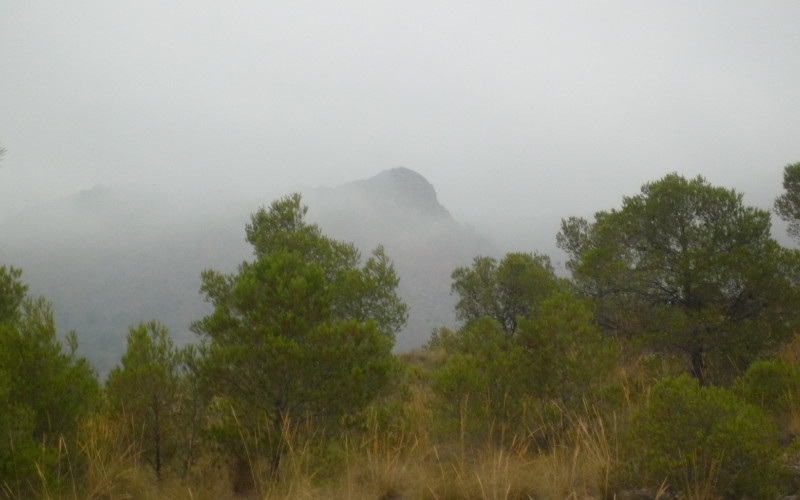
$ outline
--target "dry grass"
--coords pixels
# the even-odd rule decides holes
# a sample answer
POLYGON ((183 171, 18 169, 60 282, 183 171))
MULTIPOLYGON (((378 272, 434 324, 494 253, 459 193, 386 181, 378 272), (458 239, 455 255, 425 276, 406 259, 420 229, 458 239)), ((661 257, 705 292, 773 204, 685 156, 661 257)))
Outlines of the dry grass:
MULTIPOLYGON (((68 489, 62 488, 62 498, 119 500, 140 498, 201 500, 222 499, 354 499, 390 500, 411 499, 587 499, 612 497, 609 475, 617 456, 617 424, 614 418, 604 418, 592 409, 586 408, 579 412, 564 412, 567 431, 553 432, 558 437, 545 449, 538 449, 533 436, 541 435, 544 424, 521 432, 516 436, 496 436, 504 431, 488 425, 484 441, 476 441, 474 436, 445 437, 437 434, 434 411, 435 397, 427 384, 427 373, 438 362, 437 353, 423 352, 408 355, 405 361, 411 365, 401 395, 390 396, 366 414, 360 430, 352 430, 334 440, 322 442, 314 439, 307 422, 285 423, 282 436, 287 450, 282 459, 279 480, 272 481, 268 463, 254 458, 244 465, 255 486, 246 493, 235 493, 231 465, 208 447, 184 476, 177 467, 166 472, 159 482, 149 465, 143 462, 133 449, 119 446, 125 441, 117 424, 99 417, 91 420, 82 427, 74 449, 62 455, 69 463, 68 489)), ((629 381, 629 390, 639 393, 637 398, 626 393, 622 398, 630 406, 631 400, 641 398, 641 388, 629 381)), ((705 498, 699 489, 691 498, 705 498)))
POLYGON ((601 498, 605 495, 604 480, 614 454, 614 447, 602 421, 586 416, 577 419, 574 432, 547 451, 531 450, 529 442, 522 439, 512 439, 510 446, 500 447, 489 442, 479 447, 465 446, 461 443, 445 443, 433 444, 428 425, 415 434, 393 431, 381 432, 376 425, 369 433, 343 438, 344 456, 341 473, 319 482, 309 464, 314 462, 312 448, 306 445, 299 450, 294 449, 287 459, 288 464, 281 482, 273 484, 257 498, 433 499, 460 499, 601 498))
MULTIPOLYGON (((133 448, 119 445, 126 441, 122 424, 98 417, 83 424, 73 449, 62 452, 70 473, 59 479, 69 487, 49 488, 61 492, 60 498, 121 500, 138 498, 203 500, 354 499, 390 500, 413 499, 597 499, 614 497, 610 474, 617 457, 618 424, 615 418, 604 417, 590 407, 574 413, 563 409, 559 429, 547 429, 544 422, 509 436, 501 426, 463 421, 461 428, 484 427, 484 437, 441 435, 436 424, 435 397, 427 383, 427 374, 438 361, 436 353, 422 352, 409 355, 409 368, 402 389, 366 412, 361 425, 333 440, 315 440, 309 422, 285 423, 283 431, 284 452, 278 481, 271 479, 268 462, 251 457, 241 472, 253 480, 250 491, 236 493, 232 464, 208 447, 184 475, 177 464, 158 481, 151 467, 141 459, 133 448), (537 448, 545 431, 556 437, 546 448, 537 448)), ((635 368, 623 378, 621 405, 629 408, 646 398, 648 370, 637 373, 635 368)), ((709 485, 697 485, 685 498, 708 498, 709 485)), ((45 485, 43 498, 59 498, 45 485)))
MULTIPOLYGON (((365 414, 361 426, 332 440, 315 441, 309 422, 285 423, 282 436, 286 448, 277 482, 270 477, 269 464, 254 458, 247 463, 245 473, 253 479, 253 490, 236 494, 230 465, 210 448, 205 450, 185 475, 176 467, 168 471, 160 482, 132 448, 119 445, 125 442, 122 425, 98 416, 84 423, 71 449, 62 441, 59 453, 66 473, 57 478, 58 485, 42 481, 41 498, 104 499, 270 500, 289 499, 453 500, 458 499, 588 499, 617 498, 611 476, 618 456, 617 445, 625 419, 624 412, 620 422, 589 407, 577 412, 562 411, 563 417, 553 442, 540 450, 534 436, 541 436, 545 423, 510 437, 487 423, 485 437, 466 436, 446 437, 435 432, 434 396, 426 382, 426 374, 437 361, 436 354, 422 352, 407 356, 413 370, 408 372, 402 395, 389 396, 365 414)), ((652 367, 639 363, 628 366, 618 379, 622 381, 620 404, 627 412, 646 401, 652 373, 672 368, 652 367)), ((696 485, 687 477, 684 485, 653 485, 649 492, 622 492, 622 496, 646 495, 666 499, 670 486, 682 488, 682 499, 713 499, 715 474, 697 474, 710 480, 696 485)), ((800 435, 800 405, 792 405, 791 434, 800 435)), ((18 494, 0 489, 0 497, 24 498, 18 494)), ((462 428, 477 427, 469 422, 462 422, 462 428)))
MULTIPOLYGON (((603 477, 613 455, 613 440, 599 419, 588 415, 576 418, 575 431, 547 451, 532 450, 524 439, 511 439, 511 445, 501 447, 489 442, 481 446, 466 446, 462 443, 435 443, 431 433, 430 411, 425 406, 428 395, 423 392, 413 393, 404 411, 408 421, 400 428, 383 429, 375 420, 366 432, 352 432, 325 446, 304 438, 303 425, 285 429, 287 448, 279 481, 271 481, 263 464, 255 461, 250 464, 256 487, 249 494, 235 495, 225 466, 208 453, 199 460, 183 480, 175 472, 159 482, 150 468, 130 450, 120 450, 118 429, 100 417, 86 423, 79 436, 77 453, 63 453, 74 462, 70 467, 75 471, 65 498, 96 499, 251 499, 460 499, 465 498, 490 499, 599 498, 604 496, 603 477), (326 459, 325 454, 336 456, 335 460, 326 459), (333 463, 335 471, 327 470, 333 463)), ((56 498, 45 491, 44 498, 56 498)))
MULTIPOLYGON (((500 425, 496 430, 490 423, 462 421, 471 418, 462 414, 461 429, 483 427, 486 436, 442 436, 436 432, 435 397, 427 383, 427 375, 440 360, 438 352, 419 351, 403 357, 409 367, 401 390, 365 413, 358 430, 351 430, 332 440, 314 440, 310 422, 285 423, 283 431, 284 452, 278 481, 273 480, 264 459, 251 458, 245 465, 245 474, 252 478, 252 490, 236 494, 230 464, 208 447, 184 475, 176 464, 159 482, 152 469, 127 442, 125 425, 99 416, 84 422, 75 440, 60 442, 59 457, 64 472, 54 480, 41 474, 41 498, 100 499, 182 499, 193 500, 364 499, 381 500, 422 499, 439 500, 462 499, 585 499, 616 498, 611 474, 618 457, 617 444, 627 413, 647 400, 651 381, 672 370, 674 365, 642 358, 620 369, 621 388, 616 406, 624 408, 620 422, 589 407, 575 413, 562 409, 558 429, 548 429, 546 421, 509 437, 500 425), (543 433, 557 437, 545 449, 534 439, 543 433)), ((710 480, 696 485, 687 477, 681 487, 683 499, 713 499, 715 474, 697 474, 710 480)), ((800 404, 792 405, 789 434, 800 435, 800 404)), ((781 352, 785 360, 800 361, 800 339, 781 352)), ((670 485, 653 485, 649 497, 665 498, 670 485)), ((21 494, 0 486, 0 497, 23 498, 21 494)))
POLYGON ((789 342, 780 348, 776 355, 776 359, 797 365, 800 364, 800 334, 798 334, 789 342))

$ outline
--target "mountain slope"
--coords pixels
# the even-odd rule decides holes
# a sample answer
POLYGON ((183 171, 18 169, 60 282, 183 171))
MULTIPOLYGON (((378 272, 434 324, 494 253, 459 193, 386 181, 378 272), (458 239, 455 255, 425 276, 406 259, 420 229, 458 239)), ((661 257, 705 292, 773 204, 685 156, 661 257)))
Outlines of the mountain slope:
POLYGON ((450 295, 450 275, 456 267, 469 264, 475 255, 497 253, 491 244, 454 220, 447 210, 439 203, 433 186, 421 175, 409 169, 401 167, 385 171, 371 178, 313 192, 307 198, 310 219, 318 223, 325 233, 335 238, 354 242, 365 254, 380 243, 393 260, 401 278, 400 293, 411 309, 408 327, 397 337, 397 350, 405 350, 416 347, 426 342, 433 327, 454 324, 453 308, 455 299, 450 295))
MULTIPOLYGON (((56 323, 61 333, 76 329, 81 348, 103 375, 118 362, 124 350, 128 326, 154 318, 166 324, 179 345, 196 340, 188 325, 211 311, 199 293, 201 270, 211 268, 224 272, 234 272, 238 263, 252 258, 251 250, 244 240, 244 226, 258 205, 268 205, 275 197, 262 200, 237 200, 220 196, 181 201, 153 193, 133 192, 111 187, 96 187, 46 205, 34 207, 0 221, 0 263, 21 267, 33 294, 46 296, 54 305, 56 323)), ((433 187, 416 172, 402 168, 385 171, 372 178, 303 194, 311 222, 319 223, 324 233, 335 238, 354 242, 366 256, 377 244, 383 244, 401 276, 400 293, 411 307, 409 326, 397 336, 396 350, 406 350, 425 343, 433 327, 453 323, 453 299, 449 294, 450 274, 456 266, 468 264, 474 255, 491 251, 488 244, 458 224, 438 201, 433 187)))

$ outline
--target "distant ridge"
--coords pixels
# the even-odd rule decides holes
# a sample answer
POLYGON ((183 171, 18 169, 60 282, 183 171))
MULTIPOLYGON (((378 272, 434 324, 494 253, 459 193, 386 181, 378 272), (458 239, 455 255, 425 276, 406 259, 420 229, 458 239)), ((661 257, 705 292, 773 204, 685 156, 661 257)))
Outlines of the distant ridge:
POLYGON ((376 205, 393 205, 393 208, 398 208, 417 211, 429 216, 438 216, 451 218, 446 209, 439 203, 435 189, 423 176, 415 171, 405 167, 396 167, 382 172, 370 178, 346 184, 341 187, 357 192, 366 197, 372 198, 376 205))
MULTIPOLYGON (((200 272, 208 268, 231 273, 242 260, 252 260, 252 250, 244 240, 244 228, 249 216, 260 205, 268 205, 278 196, 270 195, 257 200, 221 199, 210 202, 207 196, 190 203, 153 192, 101 185, 0 218, 0 263, 23 268, 23 278, 34 295, 43 295, 54 304, 54 317, 60 333, 75 329, 80 341, 80 354, 87 355, 103 377, 123 355, 128 327, 154 318, 166 324, 178 345, 198 340, 188 325, 211 311, 200 293, 200 272)), ((303 202, 309 206, 308 221, 318 223, 326 235, 356 244, 365 257, 379 244, 383 244, 400 277, 399 292, 410 307, 409 325, 396 337, 396 350, 402 351, 418 347, 428 340, 432 328, 454 324, 454 298, 450 293, 450 275, 457 266, 468 265, 477 254, 494 255, 493 246, 454 219, 437 198, 435 187, 416 171, 401 167, 383 171, 374 176, 330 188, 303 191, 303 202)))
POLYGON ((397 336, 396 348, 401 351, 418 347, 427 341, 433 328, 441 326, 452 326, 454 322, 454 298, 450 293, 451 273, 457 267, 469 264, 476 255, 492 255, 497 252, 489 242, 455 220, 444 206, 439 203, 434 186, 420 174, 404 166, 385 170, 372 177, 347 183, 334 188, 324 188, 304 194, 304 200, 309 207, 309 219, 319 225, 324 233, 337 239, 354 242, 365 256, 379 244, 384 246, 387 253, 393 261, 400 276, 400 294, 410 307, 410 315, 407 328, 397 336))

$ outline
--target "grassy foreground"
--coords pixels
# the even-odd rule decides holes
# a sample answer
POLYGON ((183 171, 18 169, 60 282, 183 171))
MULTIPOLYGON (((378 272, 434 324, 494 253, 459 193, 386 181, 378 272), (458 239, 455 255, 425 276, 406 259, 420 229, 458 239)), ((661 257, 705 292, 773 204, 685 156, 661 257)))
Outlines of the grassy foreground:
MULTIPOLYGON (((404 386, 402 398, 394 394, 369 409, 357 427, 325 440, 309 438, 312 432, 301 423, 284 426, 285 453, 277 480, 272 479, 266 460, 254 460, 234 465, 210 445, 201 446, 193 464, 173 463, 158 480, 152 468, 132 446, 121 446, 126 442, 119 424, 99 415, 83 423, 73 449, 61 449, 62 473, 57 480, 36 486, 42 498, 101 499, 431 499, 535 499, 674 498, 697 499, 724 498, 715 486, 714 463, 707 464, 708 473, 677 480, 680 484, 652 484, 646 489, 621 484, 613 473, 621 458, 626 426, 632 413, 643 404, 651 389, 637 376, 623 373, 622 404, 618 409, 599 411, 587 405, 581 411, 563 411, 560 420, 535 423, 513 433, 491 422, 479 422, 480 437, 466 430, 477 428, 465 412, 454 428, 444 429, 436 412, 436 397, 427 383, 426 371, 437 362, 435 352, 422 351, 402 356, 413 375, 404 386)), ((800 431, 800 412, 794 407, 781 428, 785 439, 790 439, 800 431)), ((0 492, 0 497, 26 498, 6 485, 0 492)))
MULTIPOLYGON (((427 499, 485 498, 496 499, 559 498, 601 498, 605 497, 604 478, 614 454, 613 439, 599 421, 582 420, 573 436, 545 451, 532 451, 522 442, 504 446, 488 443, 476 446, 463 443, 432 443, 426 432, 401 434, 375 432, 372 436, 342 437, 332 449, 330 445, 323 448, 297 437, 289 437, 291 448, 284 461, 279 480, 271 482, 264 463, 251 463, 246 473, 252 474, 255 486, 251 491, 236 493, 236 480, 226 464, 209 455, 201 457, 184 477, 178 470, 159 482, 149 465, 140 462, 134 453, 115 454, 115 429, 99 421, 87 424, 79 451, 89 465, 81 484, 70 484, 68 498, 165 498, 174 499, 277 498, 427 499)), ((66 476, 63 481, 70 482, 73 478, 66 476)))

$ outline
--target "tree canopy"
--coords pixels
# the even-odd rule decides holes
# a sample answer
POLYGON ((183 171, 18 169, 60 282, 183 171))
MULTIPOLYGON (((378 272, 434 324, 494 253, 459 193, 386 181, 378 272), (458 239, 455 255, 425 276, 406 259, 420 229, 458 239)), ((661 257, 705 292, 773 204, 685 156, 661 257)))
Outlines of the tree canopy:
MULTIPOLYGON (((550 405, 560 409, 581 408, 606 383, 617 360, 615 351, 609 340, 602 337, 586 304, 565 292, 558 292, 537 303, 531 315, 518 317, 518 329, 514 335, 508 335, 496 319, 485 315, 470 321, 455 331, 443 328, 434 332, 429 346, 442 349, 446 355, 444 362, 433 371, 431 385, 440 398, 441 407, 446 415, 459 425, 469 422, 471 433, 478 435, 491 430, 493 425, 506 426, 510 436, 519 437, 516 433, 527 434, 524 430, 532 417, 544 417, 551 410, 540 410, 550 405)), ((538 430, 549 440, 550 428, 538 430)))
POLYGON ((770 214, 766 211, 744 205, 741 194, 729 189, 712 186, 702 177, 688 179, 672 173, 658 181, 645 184, 638 195, 624 198, 622 208, 598 212, 593 222, 574 217, 563 220, 557 243, 569 256, 568 266, 580 291, 594 300, 596 317, 607 333, 642 338, 652 347, 687 355, 692 374, 703 383, 709 379, 709 363, 713 360, 718 374, 743 371, 755 357, 793 335, 797 314, 792 302, 797 296, 797 254, 779 246, 770 236, 770 214))
POLYGON ((20 311, 20 307, 27 292, 28 287, 20 281, 22 271, 13 267, 0 266, 0 323, 10 322, 17 318, 20 311))
POLYGON ((517 329, 518 317, 530 317, 532 310, 538 302, 550 295, 562 285, 556 276, 549 257, 545 255, 526 253, 509 253, 499 262, 492 257, 479 256, 474 259, 471 267, 459 267, 453 271, 451 290, 460 296, 455 308, 456 318, 468 322, 483 317, 488 317, 496 320, 506 334, 512 336, 517 329))
POLYGON ((27 297, 27 286, 20 281, 21 271, 0 265, 0 433, 0 482, 32 495, 35 491, 35 485, 56 475, 58 465, 55 459, 60 444, 74 435, 81 419, 99 402, 99 386, 93 370, 86 360, 75 355, 77 344, 75 333, 68 334, 69 352, 65 352, 57 336, 51 305, 43 298, 27 297))
MULTIPOLYGON (((391 351, 395 335, 407 320, 407 309, 395 292, 399 281, 391 262, 379 246, 362 266, 361 257, 354 245, 325 237, 318 227, 305 221, 306 208, 296 193, 279 200, 253 214, 246 228, 247 239, 254 247, 255 261, 240 264, 237 274, 227 275, 208 270, 202 274, 202 291, 215 308, 211 314, 193 324, 193 329, 202 339, 200 365, 204 378, 217 395, 226 397, 240 422, 269 421, 273 440, 287 423, 305 418, 335 422, 339 416, 358 409, 370 401, 387 382, 392 362, 391 351)), ((277 468, 281 450, 273 443, 273 473, 277 468)))
POLYGON ((783 174, 783 185, 784 193, 777 197, 774 204, 775 212, 785 221, 789 224, 787 231, 790 235, 796 239, 800 239, 800 163, 796 163, 785 166, 783 174))
POLYGON ((174 344, 168 333, 168 328, 154 320, 129 329, 126 353, 122 356, 120 365, 112 369, 106 382, 106 391, 110 413, 130 427, 128 439, 141 454, 144 460, 150 464, 159 479, 166 462, 176 454, 178 446, 175 427, 181 424, 178 415, 181 409, 181 377, 182 353, 174 344))

